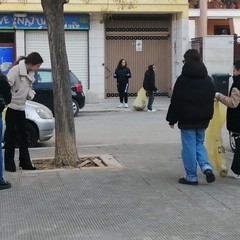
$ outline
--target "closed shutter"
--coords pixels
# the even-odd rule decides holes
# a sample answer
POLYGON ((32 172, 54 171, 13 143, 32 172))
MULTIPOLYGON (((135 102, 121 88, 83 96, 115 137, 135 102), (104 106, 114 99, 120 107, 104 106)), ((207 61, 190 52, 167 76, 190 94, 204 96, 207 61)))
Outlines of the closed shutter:
MULTIPOLYGON (((65 35, 67 55, 68 56, 69 68, 78 78, 82 82, 84 90, 88 90, 88 36, 87 31, 65 31, 65 35)), ((40 53, 43 58, 44 62, 41 67, 47 68, 51 68, 50 56, 47 31, 26 31, 26 55, 31 52, 36 51, 40 53)))

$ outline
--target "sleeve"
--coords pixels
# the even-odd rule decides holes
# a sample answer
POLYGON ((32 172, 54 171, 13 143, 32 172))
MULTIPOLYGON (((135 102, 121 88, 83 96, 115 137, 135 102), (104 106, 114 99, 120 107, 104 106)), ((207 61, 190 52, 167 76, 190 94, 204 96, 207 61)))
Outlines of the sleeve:
POLYGON ((7 75, 7 78, 9 83, 11 87, 14 85, 15 81, 15 75, 14 71, 10 70, 7 75))
POLYGON ((169 123, 169 125, 177 124, 179 116, 178 115, 178 110, 180 109, 179 100, 179 92, 181 92, 182 91, 180 81, 180 79, 178 78, 174 86, 173 90, 170 104, 168 110, 167 114, 166 119, 169 123))
POLYGON ((116 69, 113 75, 114 78, 118 78, 117 69, 116 69))
POLYGON ((127 76, 129 78, 131 78, 132 77, 130 69, 128 67, 127 76))
POLYGON ((224 95, 224 94, 219 93, 217 97, 216 96, 217 100, 218 100, 225 105, 230 108, 237 108, 240 102, 240 92, 238 88, 234 87, 234 89, 233 87, 231 93, 229 97, 224 95))

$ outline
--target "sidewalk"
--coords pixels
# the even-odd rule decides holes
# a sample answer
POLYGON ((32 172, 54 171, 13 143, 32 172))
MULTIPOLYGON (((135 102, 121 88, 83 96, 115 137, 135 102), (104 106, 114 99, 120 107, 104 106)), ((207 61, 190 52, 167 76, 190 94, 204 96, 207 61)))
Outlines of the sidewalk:
MULTIPOLYGON (((96 145, 79 147, 78 151, 83 155, 93 154, 98 155, 108 154, 114 157, 121 166, 105 168, 87 168, 80 170, 75 170, 23 171, 19 170, 15 173, 6 172, 6 177, 13 185, 12 189, 0 191, 0 240, 7 240, 234 240, 239 239, 240 233, 239 223, 240 219, 240 181, 229 177, 221 178, 216 175, 216 182, 207 185, 204 175, 199 171, 199 186, 180 185, 177 181, 183 171, 180 156, 180 143, 167 142, 138 144, 137 141, 126 145, 123 138, 122 144, 100 146, 96 145)), ((97 103, 87 103, 84 111, 108 111, 112 110, 121 111, 132 111, 128 109, 117 109, 118 99, 108 99, 97 103)), ((154 105, 156 109, 163 110, 167 107, 169 99, 160 97, 155 100, 154 105)), ((228 153, 227 158, 229 164, 231 162, 232 154, 228 153)), ((47 154, 49 150, 43 147, 42 155, 47 154)), ((165 115, 158 112, 152 116, 159 117, 165 115)), ((151 113, 144 115, 151 116, 151 113)))
MULTIPOLYGON (((116 111, 129 110, 133 110, 132 108, 132 104, 135 98, 129 98, 129 102, 128 103, 129 107, 128 109, 120 108, 116 107, 119 105, 119 98, 108 98, 104 99, 92 102, 88 102, 86 101, 85 107, 79 111, 83 112, 108 111, 116 111)), ((157 110, 167 110, 170 103, 170 98, 165 96, 158 96, 154 98, 153 108, 157 110)))

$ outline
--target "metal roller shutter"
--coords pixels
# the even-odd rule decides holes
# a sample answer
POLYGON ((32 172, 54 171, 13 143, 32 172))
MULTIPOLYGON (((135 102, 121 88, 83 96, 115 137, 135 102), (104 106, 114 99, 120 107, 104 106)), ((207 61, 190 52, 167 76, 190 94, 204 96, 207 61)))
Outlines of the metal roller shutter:
MULTIPOLYGON (((88 90, 88 36, 87 31, 65 31, 66 46, 69 64, 69 68, 78 78, 83 84, 84 90, 88 90)), ((42 67, 51 67, 50 56, 48 41, 47 31, 26 31, 26 55, 31 52, 36 51, 40 53, 44 60, 42 67)))

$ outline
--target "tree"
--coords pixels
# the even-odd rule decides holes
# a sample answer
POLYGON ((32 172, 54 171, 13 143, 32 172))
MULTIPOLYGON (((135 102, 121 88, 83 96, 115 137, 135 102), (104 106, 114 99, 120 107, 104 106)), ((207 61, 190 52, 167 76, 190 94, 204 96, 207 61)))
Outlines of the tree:
POLYGON ((54 163, 57 165, 74 166, 78 159, 77 146, 76 148, 75 129, 72 107, 72 100, 69 85, 69 68, 66 50, 64 26, 64 17, 63 8, 64 4, 69 2, 69 0, 41 0, 41 2, 45 17, 47 26, 49 45, 53 77, 54 112, 55 114, 55 150, 54 163))

